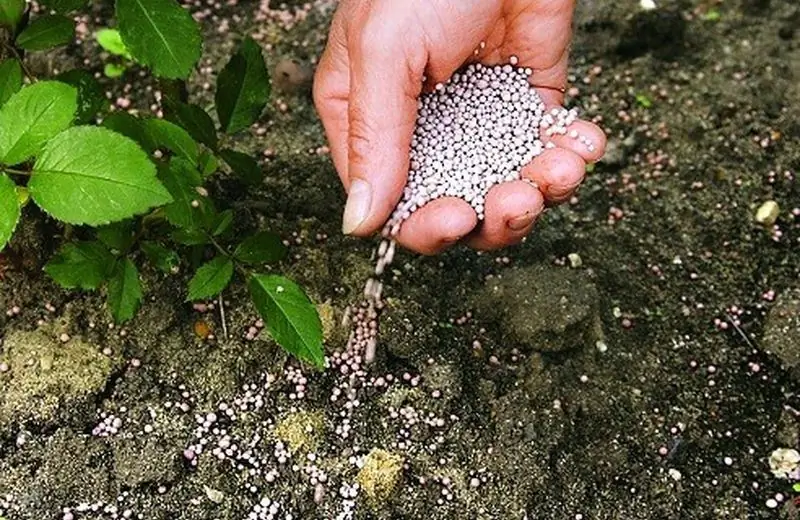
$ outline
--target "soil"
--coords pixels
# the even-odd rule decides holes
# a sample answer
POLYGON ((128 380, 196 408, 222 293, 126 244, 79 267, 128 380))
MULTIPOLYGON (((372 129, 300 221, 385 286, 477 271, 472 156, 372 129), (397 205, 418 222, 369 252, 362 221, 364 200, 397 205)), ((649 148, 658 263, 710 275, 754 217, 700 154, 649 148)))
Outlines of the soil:
MULTIPOLYGON (((389 282, 376 363, 368 368, 374 384, 359 387, 350 400, 331 398, 349 376, 333 370, 319 373, 292 361, 265 333, 253 342, 244 337, 257 318, 241 281, 225 292, 226 340, 217 306, 202 313, 183 301, 190 263, 173 276, 143 268, 146 303, 131 323, 112 327, 102 293, 63 292, 39 268, 64 238, 64 231, 28 206, 10 257, 0 267, 0 360, 10 369, 0 373, 0 516, 10 520, 129 517, 167 520, 258 519, 722 519, 799 518, 791 481, 774 477, 767 461, 775 448, 800 448, 798 293, 800 286, 800 7, 788 0, 656 0, 656 9, 644 11, 636 1, 580 0, 576 15, 569 102, 605 128, 611 141, 607 157, 593 168, 573 202, 549 210, 523 245, 486 254, 460 248, 432 258, 399 253, 389 282), (778 202, 777 221, 757 222, 756 212, 767 201, 778 202), (202 437, 210 444, 200 456, 185 452, 202 437), (197 336, 208 325, 216 339, 197 336), (298 370, 308 381, 298 389, 298 370)), ((237 210, 237 232, 271 228, 292 241, 290 258, 278 268, 301 283, 322 312, 329 354, 342 349, 348 331, 338 324, 346 306, 356 301, 369 273, 374 241, 341 237, 342 194, 309 93, 302 85, 274 95, 261 123, 233 140, 233 147, 260 156, 267 177, 261 186, 247 189, 222 171, 209 186, 214 195, 237 210)), ((290 3, 281 12, 298 13, 295 23, 256 21, 257 1, 220 6, 206 21, 205 68, 192 79, 192 101, 211 107, 214 76, 243 34, 258 33, 271 68, 289 58, 310 69, 325 40, 332 2, 290 3)), ((41 58, 31 67, 67 70, 86 56, 94 70, 102 71, 103 57, 91 41, 41 58)), ((154 102, 153 91, 134 71, 120 81, 103 80, 106 88, 143 109, 154 102)), ((87 20, 89 28, 110 23, 103 5, 87 20)))

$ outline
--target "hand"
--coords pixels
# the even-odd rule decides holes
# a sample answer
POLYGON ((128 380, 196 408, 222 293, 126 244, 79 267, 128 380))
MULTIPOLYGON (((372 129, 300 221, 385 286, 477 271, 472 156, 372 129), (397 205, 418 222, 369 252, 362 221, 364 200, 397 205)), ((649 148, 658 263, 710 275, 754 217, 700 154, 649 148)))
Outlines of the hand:
MULTIPOLYGON (((401 196, 407 178, 410 143, 416 121, 417 99, 423 90, 423 77, 427 78, 426 89, 446 80, 469 60, 486 64, 507 63, 511 56, 518 56, 519 64, 533 69, 532 81, 549 108, 563 103, 574 0, 342 0, 334 17, 326 49, 317 68, 313 95, 330 144, 334 164, 349 195, 343 221, 343 232, 364 237, 381 229, 401 196)), ((479 227, 476 214, 466 201, 452 197, 435 200, 418 210, 403 224, 397 240, 402 246, 423 254, 434 254, 461 240, 478 249, 492 249, 515 244, 528 234, 545 205, 567 201, 584 177, 586 163, 598 160, 604 153, 605 137, 600 127, 580 120, 569 127, 588 137, 594 145, 593 150, 566 135, 552 138, 556 148, 548 149, 523 169, 523 175, 538 184, 538 189, 521 180, 494 186, 486 198, 485 219, 479 227)))

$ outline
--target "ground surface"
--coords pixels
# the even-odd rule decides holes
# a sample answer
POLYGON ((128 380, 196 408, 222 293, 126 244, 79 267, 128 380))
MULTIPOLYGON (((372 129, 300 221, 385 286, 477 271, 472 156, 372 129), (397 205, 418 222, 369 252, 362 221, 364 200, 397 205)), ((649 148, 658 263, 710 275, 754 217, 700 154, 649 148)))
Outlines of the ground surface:
MULTIPOLYGON (((222 338, 218 309, 199 312, 182 302, 187 270, 170 277, 146 271, 147 304, 125 329, 110 328, 102 295, 62 292, 40 272, 40 262, 60 243, 57 229, 30 210, 16 243, 28 256, 0 279, 0 309, 21 311, 0 314, 0 359, 11 368, 0 377, 0 516, 10 520, 123 517, 155 519, 342 518, 452 519, 713 519, 797 518, 790 481, 774 477, 766 460, 775 448, 798 448, 800 209, 800 8, 791 0, 657 1, 657 9, 644 12, 636 1, 579 0, 572 103, 606 127, 612 142, 607 160, 594 169, 573 204, 548 212, 525 245, 481 256, 461 249, 433 259, 401 254, 386 293, 391 302, 382 322, 378 360, 360 385, 338 369, 320 375, 297 367, 266 337, 244 339, 256 318, 241 283, 225 294, 229 340, 203 341, 194 332, 200 320, 222 338), (775 226, 756 223, 757 208, 772 199, 780 206, 775 226), (206 442, 199 457, 191 448, 206 442)), ((372 242, 339 237, 342 195, 328 156, 316 150, 325 144, 307 92, 277 95, 261 124, 236 144, 264 157, 265 184, 248 193, 222 176, 213 189, 238 210, 237 226, 273 228, 292 241, 292 257, 282 268, 303 283, 326 317, 329 354, 342 349, 346 331, 337 325, 343 309, 356 300, 370 266, 372 242)), ((201 88, 225 62, 232 44, 246 31, 259 35, 271 66, 286 56, 310 65, 323 44, 330 2, 271 11, 251 1, 218 8, 206 21, 208 70, 196 77, 198 103, 212 99, 201 88)), ((34 65, 67 69, 83 54, 100 70, 102 61, 89 43, 34 65)), ((153 93, 134 81, 127 94, 111 81, 107 87, 142 108, 154 102, 153 93)), ((102 10, 86 27, 109 23, 102 10)))

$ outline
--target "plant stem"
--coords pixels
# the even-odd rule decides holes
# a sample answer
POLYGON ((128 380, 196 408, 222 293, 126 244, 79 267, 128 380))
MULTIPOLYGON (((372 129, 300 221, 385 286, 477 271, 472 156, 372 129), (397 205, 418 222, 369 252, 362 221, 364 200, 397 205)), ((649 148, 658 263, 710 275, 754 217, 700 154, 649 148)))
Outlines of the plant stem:
POLYGON ((226 342, 228 339, 228 331, 225 314, 224 303, 223 299, 222 292, 218 296, 218 305, 220 313, 221 325, 222 323, 223 336, 226 342))
POLYGON ((4 46, 7 50, 11 52, 18 61, 25 75, 31 82, 35 83, 37 80, 36 78, 27 67, 25 63, 23 58, 15 46, 11 44, 4 44, 4 46))
POLYGON ((7 167, 2 167, 0 168, 3 172, 14 175, 31 176, 31 172, 16 169, 7 167))

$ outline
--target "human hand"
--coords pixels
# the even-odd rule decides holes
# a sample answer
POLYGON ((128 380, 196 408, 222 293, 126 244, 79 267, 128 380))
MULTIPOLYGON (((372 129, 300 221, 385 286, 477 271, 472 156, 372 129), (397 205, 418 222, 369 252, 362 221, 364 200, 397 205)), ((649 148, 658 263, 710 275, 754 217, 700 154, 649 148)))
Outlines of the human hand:
MULTIPOLYGON (((417 100, 423 89, 445 81, 469 60, 488 64, 507 63, 512 55, 518 57, 520 66, 533 68, 532 82, 549 108, 563 103, 574 0, 342 0, 334 17, 326 49, 318 65, 314 87, 314 99, 328 137, 335 167, 349 195, 343 221, 343 232, 364 237, 381 229, 400 199, 408 174, 410 144, 416 122, 417 100)), ((493 249, 515 244, 528 234, 545 205, 560 203, 569 199, 584 177, 586 163, 598 160, 604 153, 605 137, 600 127, 585 121, 577 121, 569 127, 588 138, 595 145, 591 148, 565 135, 550 138, 557 147, 546 150, 521 172, 539 188, 521 180, 495 185, 487 195, 484 220, 479 227, 476 214, 466 201, 451 197, 434 200, 415 212, 402 226, 397 239, 403 247, 425 254, 435 254, 464 239, 469 245, 478 249, 493 249)))

